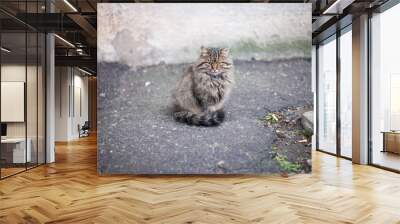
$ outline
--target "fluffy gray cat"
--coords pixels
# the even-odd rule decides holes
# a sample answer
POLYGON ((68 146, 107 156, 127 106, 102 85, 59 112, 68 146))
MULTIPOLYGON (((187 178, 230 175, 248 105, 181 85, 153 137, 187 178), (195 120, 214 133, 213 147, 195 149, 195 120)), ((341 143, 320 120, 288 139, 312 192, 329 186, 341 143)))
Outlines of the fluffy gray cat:
POLYGON ((207 126, 216 126, 224 122, 225 114, 223 110, 224 103, 230 94, 234 83, 233 61, 229 53, 229 49, 225 48, 209 48, 201 47, 200 57, 197 62, 190 66, 179 81, 173 93, 173 97, 174 111, 173 115, 176 120, 182 122, 192 125, 207 126))

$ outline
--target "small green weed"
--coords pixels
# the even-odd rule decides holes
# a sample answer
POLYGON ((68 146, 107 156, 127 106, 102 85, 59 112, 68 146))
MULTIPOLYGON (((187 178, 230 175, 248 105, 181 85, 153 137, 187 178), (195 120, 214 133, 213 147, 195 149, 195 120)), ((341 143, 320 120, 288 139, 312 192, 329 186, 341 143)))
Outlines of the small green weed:
POLYGON ((261 120, 263 120, 265 122, 269 125, 275 124, 279 122, 279 119, 278 115, 277 115, 273 113, 268 113, 268 114, 264 116, 261 120))
POLYGON ((278 165, 281 170, 281 171, 289 173, 295 173, 299 171, 301 167, 301 165, 297 163, 293 163, 289 161, 288 161, 287 157, 279 154, 277 154, 274 158, 275 161, 277 161, 278 165))

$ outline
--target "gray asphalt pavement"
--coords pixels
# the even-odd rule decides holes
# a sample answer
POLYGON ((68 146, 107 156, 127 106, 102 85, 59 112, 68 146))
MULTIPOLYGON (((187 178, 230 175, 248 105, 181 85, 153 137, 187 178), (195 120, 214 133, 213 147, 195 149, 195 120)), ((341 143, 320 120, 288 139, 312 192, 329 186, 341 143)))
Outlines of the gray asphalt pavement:
MULTIPOLYGON (((151 174, 186 174, 251 173, 274 173, 279 171, 276 162, 270 158, 271 146, 276 136, 274 130, 265 126, 259 119, 265 115, 266 111, 275 111, 290 107, 298 107, 312 104, 311 79, 311 60, 299 59, 266 62, 262 61, 235 61, 235 69, 236 85, 229 100, 225 106, 226 120, 220 127, 199 127, 178 123, 171 117, 171 91, 187 65, 169 65, 163 64, 131 70, 126 66, 114 63, 100 63, 98 67, 98 168, 100 173, 151 174)), ((310 148, 306 146, 304 154, 309 153, 310 148)), ((299 154, 304 152, 297 150, 299 154)))

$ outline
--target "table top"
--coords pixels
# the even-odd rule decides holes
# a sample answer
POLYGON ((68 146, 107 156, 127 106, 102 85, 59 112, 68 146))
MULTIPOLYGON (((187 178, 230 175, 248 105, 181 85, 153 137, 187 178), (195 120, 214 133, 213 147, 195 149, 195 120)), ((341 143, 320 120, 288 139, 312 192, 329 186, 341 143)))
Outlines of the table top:
MULTIPOLYGON (((24 142, 25 140, 25 138, 4 138, 6 139, 1 139, 1 143, 17 143, 24 142)), ((27 141, 31 140, 29 138, 28 137, 27 141)))
POLYGON ((382 131, 381 133, 395 134, 400 134, 400 131, 396 131, 398 130, 394 131, 382 131))

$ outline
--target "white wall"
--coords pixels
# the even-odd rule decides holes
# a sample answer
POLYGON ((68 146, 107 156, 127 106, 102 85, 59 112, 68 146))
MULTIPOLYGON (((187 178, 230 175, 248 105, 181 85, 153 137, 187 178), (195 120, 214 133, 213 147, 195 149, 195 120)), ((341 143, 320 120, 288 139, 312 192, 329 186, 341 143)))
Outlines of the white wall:
MULTIPOLYGON (((1 66, 1 82, 13 81, 22 82, 26 83, 26 73, 27 71, 28 81, 30 87, 34 86, 34 88, 27 88, 27 103, 27 107, 28 130, 28 137, 34 131, 29 131, 31 130, 36 130, 36 123, 37 117, 36 113, 33 113, 34 110, 36 112, 37 101, 36 103, 36 80, 33 79, 32 76, 36 76, 36 66, 29 66, 14 64, 6 64, 1 66)), ((8 126, 7 127, 7 133, 8 137, 25 137, 25 130, 26 122, 7 122, 8 126)), ((3 110, 7 110, 9 108, 0 108, 3 110)), ((37 132, 35 131, 35 136, 37 132)))
MULTIPOLYGON (((41 66, 37 67, 31 65, 25 66, 25 64, 3 64, 1 67, 1 82, 24 82, 26 85, 26 105, 21 108, 23 113, 27 114, 26 120, 21 122, 7 122, 7 137, 11 138, 15 137, 19 138, 27 136, 30 140, 32 153, 33 162, 36 162, 36 158, 39 158, 39 163, 44 163, 45 138, 45 121, 44 102, 45 98, 44 93, 45 93, 44 77, 41 66), (40 153, 38 157, 36 157, 36 153, 40 153)), ((8 107, 0 109, 4 112, 13 113, 13 111, 8 111, 13 109, 8 107)), ((7 96, 2 95, 2 98, 7 96)))
MULTIPOLYGON (((9 65, 2 65, 1 68, 1 81, 18 81, 25 82, 26 69, 25 65, 11 64, 7 64, 9 65)), ((7 137, 25 137, 25 122, 9 122, 11 123, 7 123, 7 137)), ((8 108, 1 108, 2 110, 6 110, 8 108)), ((29 66, 27 70, 30 70, 29 66)))
MULTIPOLYGON (((2 65, 1 68, 1 75, 2 81, 20 81, 25 82, 25 77, 26 73, 25 69, 26 69, 25 65, 9 64, 7 65, 2 65)), ((28 66, 28 70, 31 68, 33 68, 28 66)))
POLYGON ((70 69, 67 67, 56 67, 55 70, 55 141, 67 141, 69 138, 69 126, 68 122, 69 118, 69 97, 68 92, 69 94, 70 76, 70 69))
POLYGON ((71 127, 72 127, 71 132, 72 137, 75 138, 79 137, 78 127, 77 129, 78 124, 82 126, 86 120, 87 122, 88 120, 88 77, 86 76, 81 76, 82 73, 79 73, 77 76, 75 72, 74 79, 74 94, 76 94, 72 97, 75 99, 74 106, 74 108, 72 108, 72 112, 71 127), (80 94, 80 100, 78 97, 80 94), (81 101, 80 103, 77 101, 81 101), (74 112, 73 110, 75 110, 75 114, 74 112))
POLYGON ((75 68, 69 67, 56 67, 56 80, 55 84, 56 88, 55 95, 55 141, 67 141, 79 138, 78 125, 83 125, 88 119, 88 78, 81 72, 75 68), (81 105, 81 114, 78 105, 81 105))
POLYGON ((99 3, 98 8, 98 62, 119 62, 133 67, 153 65, 163 62, 168 64, 192 62, 198 58, 200 46, 218 46, 229 47, 235 59, 250 60, 254 58, 258 60, 271 60, 279 58, 296 57, 305 57, 310 58, 311 34, 311 4, 239 4, 235 3, 219 4, 159 4, 99 3))

